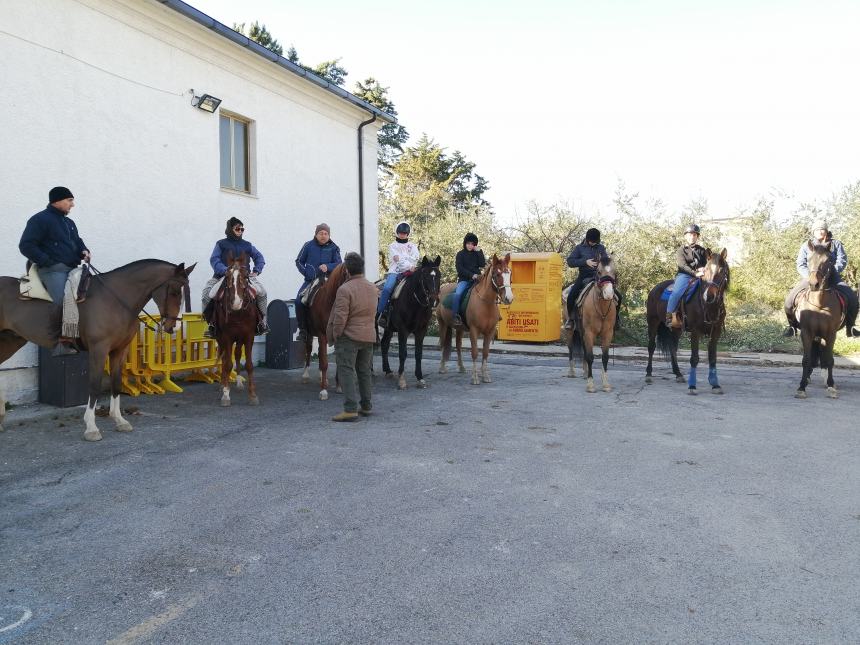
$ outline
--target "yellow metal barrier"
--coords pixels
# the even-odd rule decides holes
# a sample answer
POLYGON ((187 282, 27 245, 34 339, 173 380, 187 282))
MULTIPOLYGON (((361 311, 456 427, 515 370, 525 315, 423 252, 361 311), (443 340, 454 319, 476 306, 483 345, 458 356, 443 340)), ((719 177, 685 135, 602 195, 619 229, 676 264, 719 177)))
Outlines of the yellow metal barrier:
MULTIPOLYGON (((131 341, 128 354, 122 370, 122 392, 132 396, 137 396, 142 393, 148 394, 181 393, 182 389, 173 379, 176 373, 188 373, 183 380, 212 383, 220 379, 220 362, 218 358, 217 341, 203 336, 207 326, 202 314, 185 313, 172 333, 159 333, 144 326, 153 320, 158 321, 159 317, 140 316, 141 324, 137 334, 131 341)), ((235 379, 235 373, 231 373, 231 380, 235 379)))

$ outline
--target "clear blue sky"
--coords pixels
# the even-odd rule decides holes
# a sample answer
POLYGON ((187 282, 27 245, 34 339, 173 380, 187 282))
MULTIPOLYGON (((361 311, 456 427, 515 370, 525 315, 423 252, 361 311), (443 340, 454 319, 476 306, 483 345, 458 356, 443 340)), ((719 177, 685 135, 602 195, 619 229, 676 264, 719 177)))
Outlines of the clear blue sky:
POLYGON ((611 201, 619 178, 640 195, 662 198, 673 212, 694 199, 707 199, 711 216, 727 216, 754 204, 758 196, 776 196, 779 209, 790 210, 801 201, 821 200, 848 182, 860 180, 860 36, 860 2, 808 1, 619 1, 555 0, 405 3, 392 1, 294 3, 283 0, 190 0, 192 5, 224 23, 262 21, 286 48, 292 43, 306 65, 338 57, 349 72, 346 88, 369 75, 385 84, 413 141, 425 132, 450 150, 460 149, 492 184, 488 197, 502 219, 510 222, 530 198, 546 202, 568 200, 585 212, 613 213, 611 201))

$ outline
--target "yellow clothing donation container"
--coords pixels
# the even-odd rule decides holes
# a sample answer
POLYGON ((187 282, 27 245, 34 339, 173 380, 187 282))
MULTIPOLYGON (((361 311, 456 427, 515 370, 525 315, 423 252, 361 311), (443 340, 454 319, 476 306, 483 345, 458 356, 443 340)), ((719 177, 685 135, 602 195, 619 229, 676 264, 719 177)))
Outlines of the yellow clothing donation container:
POLYGON ((561 294, 563 263, 561 256, 556 253, 512 253, 510 262, 511 270, 511 282, 514 299, 511 305, 500 305, 501 320, 499 325, 498 338, 502 340, 518 340, 540 342, 559 341, 561 333, 561 294))

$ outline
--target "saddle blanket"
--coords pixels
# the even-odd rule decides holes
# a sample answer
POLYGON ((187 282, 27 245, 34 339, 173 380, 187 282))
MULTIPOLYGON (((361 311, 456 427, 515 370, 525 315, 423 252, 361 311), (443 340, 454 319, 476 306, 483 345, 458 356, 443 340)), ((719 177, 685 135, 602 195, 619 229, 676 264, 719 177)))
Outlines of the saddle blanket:
MULTIPOLYGON (((684 301, 688 304, 696 292, 701 280, 699 279, 695 279, 689 283, 685 292, 684 301)), ((661 295, 661 300, 668 301, 675 285, 671 284, 666 287, 661 295)))
MULTIPOLYGON (((464 293, 461 299, 459 314, 464 322, 464 324, 466 319, 465 317, 472 291, 475 284, 471 284, 464 293)), ((450 310, 453 306, 453 302, 454 292, 452 291, 444 297, 442 303, 444 307, 450 310)))

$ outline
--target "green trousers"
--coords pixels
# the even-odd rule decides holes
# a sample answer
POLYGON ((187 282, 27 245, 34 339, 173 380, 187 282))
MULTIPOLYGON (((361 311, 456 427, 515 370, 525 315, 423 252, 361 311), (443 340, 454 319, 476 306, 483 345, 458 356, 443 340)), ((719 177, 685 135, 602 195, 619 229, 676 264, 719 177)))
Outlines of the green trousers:
POLYGON ((341 336, 336 342, 335 354, 339 379, 345 396, 344 407, 345 412, 358 412, 359 401, 362 409, 371 410, 372 385, 371 374, 373 355, 373 343, 367 342, 357 342, 345 336, 341 336))

